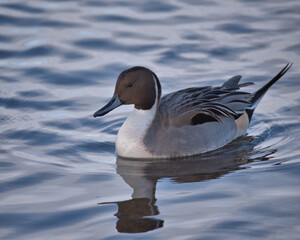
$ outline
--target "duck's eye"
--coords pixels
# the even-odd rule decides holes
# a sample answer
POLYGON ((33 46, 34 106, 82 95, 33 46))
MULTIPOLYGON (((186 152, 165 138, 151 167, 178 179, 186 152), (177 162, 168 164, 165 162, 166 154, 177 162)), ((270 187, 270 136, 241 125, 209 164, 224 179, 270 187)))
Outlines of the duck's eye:
POLYGON ((132 87, 133 86, 132 83, 128 83, 128 87, 132 87))

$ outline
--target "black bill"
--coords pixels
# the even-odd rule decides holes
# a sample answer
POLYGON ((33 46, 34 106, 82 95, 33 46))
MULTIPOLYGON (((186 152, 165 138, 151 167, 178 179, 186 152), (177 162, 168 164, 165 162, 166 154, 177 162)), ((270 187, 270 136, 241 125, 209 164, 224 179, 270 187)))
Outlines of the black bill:
POLYGON ((123 104, 123 103, 119 98, 117 94, 115 94, 109 102, 110 103, 107 103, 104 107, 97 111, 92 115, 95 117, 102 116, 106 114, 116 108, 123 104))

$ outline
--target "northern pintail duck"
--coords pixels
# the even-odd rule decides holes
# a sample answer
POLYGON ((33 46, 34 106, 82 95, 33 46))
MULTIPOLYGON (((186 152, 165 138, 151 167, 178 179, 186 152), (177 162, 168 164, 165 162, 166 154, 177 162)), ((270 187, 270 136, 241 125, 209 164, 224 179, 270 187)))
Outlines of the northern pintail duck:
POLYGON ((137 66, 123 71, 119 76, 116 83, 114 94, 109 103, 99 110, 94 113, 94 117, 102 116, 114 109, 125 104, 134 104, 134 109, 121 127, 118 133, 116 143, 116 149, 117 155, 127 158, 167 158, 189 156, 199 154, 217 149, 227 144, 241 135, 245 134, 251 120, 253 112, 268 89, 288 71, 292 64, 287 64, 274 78, 256 92, 251 93, 240 91, 240 88, 253 84, 250 82, 239 84, 241 77, 240 75, 235 76, 226 81, 223 85, 216 87, 209 86, 188 88, 167 94, 161 98, 161 85, 158 78, 155 73, 144 67, 137 66))

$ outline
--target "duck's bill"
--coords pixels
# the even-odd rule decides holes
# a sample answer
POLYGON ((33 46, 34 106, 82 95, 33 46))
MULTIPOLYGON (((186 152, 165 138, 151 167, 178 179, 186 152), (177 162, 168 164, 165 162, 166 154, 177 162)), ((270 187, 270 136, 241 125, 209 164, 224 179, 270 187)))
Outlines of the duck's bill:
POLYGON ((117 94, 115 94, 109 102, 110 103, 108 103, 102 108, 94 113, 93 116, 96 117, 102 116, 106 114, 116 108, 123 104, 123 103, 119 98, 117 94))

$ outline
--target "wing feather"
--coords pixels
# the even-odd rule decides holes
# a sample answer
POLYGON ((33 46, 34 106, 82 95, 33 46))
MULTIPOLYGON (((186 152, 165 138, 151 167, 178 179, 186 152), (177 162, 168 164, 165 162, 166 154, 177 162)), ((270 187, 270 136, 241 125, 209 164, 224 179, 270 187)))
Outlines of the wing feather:
POLYGON ((253 83, 248 83, 238 84, 242 76, 238 75, 231 78, 219 87, 213 87, 209 86, 198 88, 197 87, 185 89, 165 95, 161 100, 159 105, 158 114, 159 117, 168 119, 168 124, 179 127, 178 126, 195 124, 195 120, 202 116, 206 116, 203 121, 198 121, 202 123, 214 120, 222 124, 221 117, 231 118, 235 118, 248 107, 252 105, 250 101, 252 94, 244 91, 239 91, 240 87, 251 85, 253 83), (197 118, 193 117, 197 116, 197 118))

